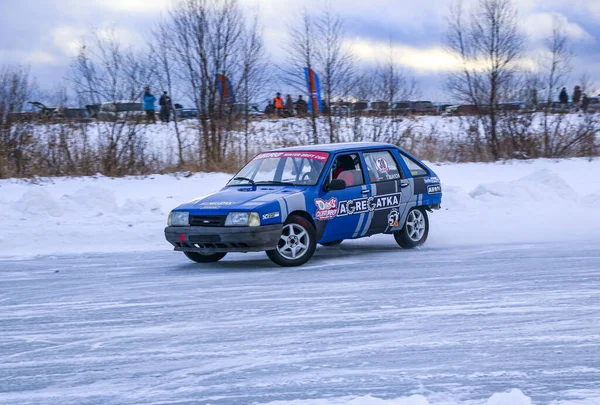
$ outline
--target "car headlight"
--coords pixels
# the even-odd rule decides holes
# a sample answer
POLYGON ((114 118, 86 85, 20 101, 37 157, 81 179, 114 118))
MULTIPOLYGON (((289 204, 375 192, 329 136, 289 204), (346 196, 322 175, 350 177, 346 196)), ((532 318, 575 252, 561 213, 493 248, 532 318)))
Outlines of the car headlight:
POLYGON ((170 212, 168 220, 168 226, 189 226, 189 212, 170 212))
POLYGON ((247 212, 230 212, 227 217, 225 222, 225 226, 260 226, 260 221, 258 213, 254 212, 249 213, 247 212))

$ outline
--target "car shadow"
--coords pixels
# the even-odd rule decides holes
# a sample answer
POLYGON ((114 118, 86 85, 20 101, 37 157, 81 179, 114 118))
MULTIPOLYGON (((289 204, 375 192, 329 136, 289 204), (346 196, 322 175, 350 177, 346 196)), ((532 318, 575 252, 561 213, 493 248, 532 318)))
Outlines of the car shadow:
POLYGON ((300 271, 321 270, 325 268, 340 267, 340 261, 359 263, 361 256, 371 253, 394 252, 403 252, 407 254, 420 250, 421 248, 406 250, 399 247, 394 243, 360 243, 346 242, 340 245, 326 247, 319 245, 315 254, 308 263, 298 267, 281 267, 272 262, 265 254, 253 253, 246 257, 238 254, 234 256, 227 256, 219 262, 202 264, 191 262, 178 265, 173 270, 188 274, 192 271, 197 271, 203 274, 246 273, 293 271, 300 271))

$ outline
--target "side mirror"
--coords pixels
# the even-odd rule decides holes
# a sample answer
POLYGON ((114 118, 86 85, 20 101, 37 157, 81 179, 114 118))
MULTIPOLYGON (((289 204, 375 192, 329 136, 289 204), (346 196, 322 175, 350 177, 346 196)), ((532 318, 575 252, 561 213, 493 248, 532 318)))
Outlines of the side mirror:
POLYGON ((339 179, 335 179, 331 181, 327 187, 327 191, 344 190, 346 187, 346 182, 343 180, 339 179))

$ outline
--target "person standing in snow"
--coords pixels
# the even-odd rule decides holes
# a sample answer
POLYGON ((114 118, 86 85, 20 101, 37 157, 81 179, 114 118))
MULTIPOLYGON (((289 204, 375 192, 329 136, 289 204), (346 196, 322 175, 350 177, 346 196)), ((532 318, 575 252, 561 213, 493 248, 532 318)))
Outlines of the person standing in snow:
POLYGON ((159 106, 160 104, 161 108, 159 116, 162 122, 164 122, 169 123, 172 107, 172 103, 171 99, 166 91, 165 90, 159 101, 159 106))
POLYGON ((582 97, 582 102, 581 107, 584 113, 586 113, 589 105, 589 99, 587 95, 588 94, 583 94, 582 97))
POLYGON ((268 104, 265 109, 264 112, 265 115, 270 116, 274 114, 275 112, 275 108, 272 102, 269 99, 268 104))
POLYGON ((149 87, 147 87, 143 97, 144 109, 146 113, 148 124, 151 120, 154 123, 156 123, 155 111, 155 107, 156 97, 152 95, 149 87))
POLYGON ((307 114, 308 110, 308 105, 306 101, 302 98, 302 95, 299 95, 299 97, 295 104, 296 108, 296 112, 298 116, 304 116, 307 114))
POLYGON ((294 115, 294 103, 290 94, 289 93, 286 97, 285 104, 285 113, 286 117, 293 117, 294 115))
POLYGON ((559 95, 559 100, 560 104, 568 105, 568 96, 567 91, 565 87, 563 87, 559 95))
POLYGON ((277 93, 275 98, 274 98, 273 102, 277 116, 282 117, 283 117, 284 107, 284 102, 282 98, 280 93, 277 93))
POLYGON ((580 102, 582 93, 580 86, 576 86, 574 87, 573 98, 572 96, 574 106, 576 111, 579 111, 580 106, 580 102))

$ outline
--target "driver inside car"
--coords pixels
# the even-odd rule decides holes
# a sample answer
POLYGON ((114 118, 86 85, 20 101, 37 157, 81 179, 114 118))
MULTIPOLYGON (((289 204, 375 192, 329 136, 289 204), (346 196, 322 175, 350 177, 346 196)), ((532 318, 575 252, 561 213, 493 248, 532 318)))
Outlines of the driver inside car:
POLYGON ((336 159, 336 167, 332 175, 332 179, 338 179, 346 181, 346 186, 352 186, 354 183, 354 176, 351 171, 355 170, 355 166, 354 159, 349 155, 342 155, 336 159))

